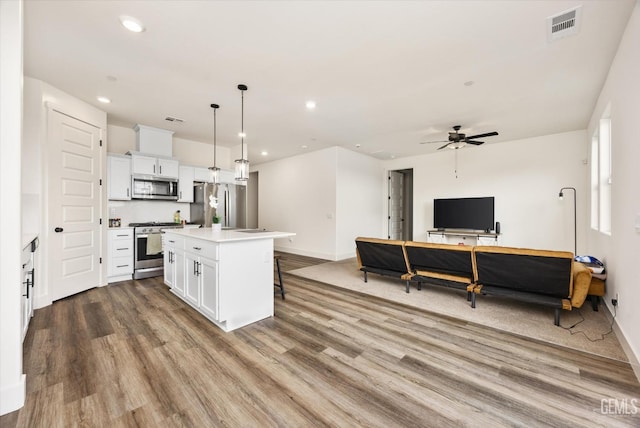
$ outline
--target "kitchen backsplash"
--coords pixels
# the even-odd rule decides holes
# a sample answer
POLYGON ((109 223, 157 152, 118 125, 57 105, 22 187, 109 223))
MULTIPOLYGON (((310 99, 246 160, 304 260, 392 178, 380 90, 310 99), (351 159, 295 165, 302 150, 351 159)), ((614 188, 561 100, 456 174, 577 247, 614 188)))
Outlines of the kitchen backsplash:
POLYGON ((180 210, 181 218, 190 221, 190 203, 181 203, 170 201, 157 201, 133 200, 131 201, 109 201, 108 206, 108 214, 109 218, 121 218, 121 226, 128 226, 129 223, 148 222, 156 221, 159 222, 173 222, 175 210, 180 210))

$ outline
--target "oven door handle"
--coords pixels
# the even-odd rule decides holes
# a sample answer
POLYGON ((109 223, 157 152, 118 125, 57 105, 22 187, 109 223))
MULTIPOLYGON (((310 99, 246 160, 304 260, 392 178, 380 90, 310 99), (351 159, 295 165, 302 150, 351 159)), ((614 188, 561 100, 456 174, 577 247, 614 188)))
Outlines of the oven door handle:
MULTIPOLYGON (((146 238, 150 235, 148 234, 139 234, 134 236, 137 238, 146 238)), ((151 235, 160 234, 162 233, 159 232, 155 232, 157 233, 151 233, 151 235)))

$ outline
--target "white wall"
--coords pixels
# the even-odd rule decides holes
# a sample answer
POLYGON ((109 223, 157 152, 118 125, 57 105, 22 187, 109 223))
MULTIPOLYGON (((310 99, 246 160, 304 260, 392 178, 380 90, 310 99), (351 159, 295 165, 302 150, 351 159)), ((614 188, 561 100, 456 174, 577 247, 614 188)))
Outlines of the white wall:
POLYGON ((414 168, 414 240, 426 241, 426 231, 433 228, 433 198, 443 198, 495 196, 495 219, 501 223, 500 245, 509 246, 574 251, 573 202, 571 193, 567 192, 563 201, 559 201, 558 194, 561 187, 573 187, 577 188, 578 220, 578 253, 584 252, 587 202, 586 197, 588 167, 584 162, 587 158, 586 131, 570 132, 515 141, 489 144, 457 150, 457 179, 455 171, 455 150, 443 150, 428 155, 387 161, 384 166, 388 170, 414 168))
MULTIPOLYGON (((616 322, 637 359, 640 359, 640 313, 636 306, 640 299, 638 264, 640 260, 640 230, 635 227, 636 220, 640 215, 640 195, 638 188, 640 181, 640 135, 638 131, 640 106, 640 40, 640 2, 636 4, 588 127, 588 135, 593 135, 607 104, 611 103, 612 149, 612 220, 610 236, 588 229, 588 253, 600 258, 605 263, 607 272, 607 294, 605 300, 612 313, 611 300, 618 293, 619 304, 617 311, 616 322)), ((636 373, 640 373, 640 369, 636 366, 636 373)))
POLYGON ((341 148, 336 148, 337 160, 337 172, 336 255, 337 259, 343 259, 355 256, 355 238, 359 236, 369 236, 382 237, 381 222, 383 215, 383 203, 385 196, 381 185, 384 181, 385 172, 380 160, 341 148))
POLYGON ((330 148, 302 155, 258 165, 251 171, 258 171, 259 177, 259 228, 292 232, 298 234, 290 241, 284 239, 276 240, 275 245, 277 249, 298 254, 333 260, 335 259, 336 237, 336 148, 330 148))
POLYGON ((18 181, 21 175, 22 87, 22 76, 23 18, 21 1, 0 1, 0 94, 0 178, 0 253, 0 313, 2 318, 0 324, 0 415, 8 413, 23 406, 25 397, 25 378, 22 372, 21 299, 21 190, 18 181))
POLYGON ((286 240, 275 241, 276 249, 288 252, 331 260, 338 260, 355 256, 354 237, 359 236, 380 236, 381 201, 383 197, 381 185, 384 171, 379 160, 338 147, 325 149, 259 165, 251 169, 259 173, 259 228, 293 232, 297 234, 290 242, 286 240))

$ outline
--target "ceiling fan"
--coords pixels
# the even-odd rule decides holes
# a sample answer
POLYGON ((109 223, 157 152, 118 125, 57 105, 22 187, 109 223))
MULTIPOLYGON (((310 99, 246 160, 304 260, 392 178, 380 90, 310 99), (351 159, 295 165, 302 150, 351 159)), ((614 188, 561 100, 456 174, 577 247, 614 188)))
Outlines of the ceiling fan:
POLYGON ((439 143, 445 142, 447 143, 437 149, 439 150, 448 147, 454 149, 458 149, 463 147, 467 144, 475 145, 477 146, 485 143, 482 141, 478 141, 475 139, 487 137, 500 135, 496 131, 480 134, 470 136, 457 132, 461 129, 461 125, 456 125, 452 127, 454 131, 449 132, 448 140, 444 140, 423 142, 419 143, 422 144, 439 143))

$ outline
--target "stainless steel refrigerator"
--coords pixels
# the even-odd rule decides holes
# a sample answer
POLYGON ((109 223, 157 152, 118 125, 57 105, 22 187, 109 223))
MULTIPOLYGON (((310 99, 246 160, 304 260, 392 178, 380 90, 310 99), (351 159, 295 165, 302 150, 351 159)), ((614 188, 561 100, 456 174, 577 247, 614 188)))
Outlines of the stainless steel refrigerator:
POLYGON ((231 184, 218 184, 203 183, 194 185, 194 202, 190 204, 190 222, 201 224, 204 227, 211 227, 212 222, 214 215, 219 216, 223 228, 246 228, 247 220, 247 199, 246 186, 231 184), (211 206, 217 204, 217 207, 211 206))

